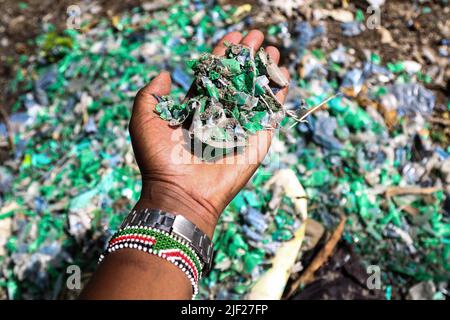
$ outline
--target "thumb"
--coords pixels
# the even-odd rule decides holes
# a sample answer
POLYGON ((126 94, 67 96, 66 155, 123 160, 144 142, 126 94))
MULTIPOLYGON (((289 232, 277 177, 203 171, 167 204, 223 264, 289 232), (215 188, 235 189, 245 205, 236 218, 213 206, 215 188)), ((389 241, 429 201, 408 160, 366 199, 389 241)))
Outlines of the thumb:
POLYGON ((171 82, 171 78, 169 72, 165 71, 162 71, 149 83, 138 91, 134 103, 133 110, 133 114, 139 113, 144 109, 148 112, 150 107, 152 112, 158 102, 155 96, 161 96, 170 94, 171 82))

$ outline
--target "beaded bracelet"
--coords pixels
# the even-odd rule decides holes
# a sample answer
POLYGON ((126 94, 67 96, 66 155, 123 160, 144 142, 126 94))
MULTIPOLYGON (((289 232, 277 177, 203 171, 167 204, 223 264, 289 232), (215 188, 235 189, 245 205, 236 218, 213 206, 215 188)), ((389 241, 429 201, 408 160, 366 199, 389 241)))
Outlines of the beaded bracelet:
POLYGON ((136 249, 151 254, 156 255, 170 262, 182 270, 187 276, 191 283, 193 290, 193 300, 198 292, 198 282, 201 277, 201 272, 203 265, 198 256, 185 240, 177 236, 155 228, 143 226, 128 226, 115 233, 109 242, 106 251, 99 259, 99 263, 103 260, 105 255, 120 249, 129 248, 136 249))

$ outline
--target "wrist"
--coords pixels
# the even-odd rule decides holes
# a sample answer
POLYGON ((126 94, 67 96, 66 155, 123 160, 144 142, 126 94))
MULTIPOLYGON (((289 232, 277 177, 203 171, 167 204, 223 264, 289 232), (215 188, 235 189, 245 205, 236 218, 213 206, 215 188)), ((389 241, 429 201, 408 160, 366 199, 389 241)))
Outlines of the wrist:
POLYGON ((160 209, 176 215, 181 215, 193 223, 211 239, 212 238, 219 214, 211 205, 193 197, 179 187, 167 182, 143 182, 143 185, 140 198, 135 207, 135 209, 143 209, 147 208, 152 209, 160 209))

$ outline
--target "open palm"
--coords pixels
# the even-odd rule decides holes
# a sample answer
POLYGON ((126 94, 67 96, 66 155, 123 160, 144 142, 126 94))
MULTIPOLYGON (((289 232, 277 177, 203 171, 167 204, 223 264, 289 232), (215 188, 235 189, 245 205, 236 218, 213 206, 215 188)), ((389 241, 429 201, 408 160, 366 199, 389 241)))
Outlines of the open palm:
MULTIPOLYGON (((157 101, 154 95, 162 96, 170 93, 171 82, 170 73, 162 72, 137 94, 133 108, 133 112, 129 127, 134 151, 142 176, 143 185, 141 197, 137 207, 156 208, 183 215, 190 220, 211 237, 219 215, 238 192, 249 180, 267 153, 272 135, 271 131, 260 131, 249 138, 248 145, 241 154, 232 154, 217 162, 204 162, 194 156, 185 145, 185 133, 181 127, 170 127, 167 122, 161 119, 155 111, 157 101)), ((226 35, 213 50, 213 54, 220 56, 225 54, 226 47, 224 42, 246 45, 256 51, 263 44, 264 36, 260 31, 252 30, 244 38, 240 32, 233 32, 226 35)), ((273 60, 278 63, 280 56, 278 49, 270 46, 265 49, 273 60)), ((286 87, 276 95, 283 104, 287 91, 286 87)), ((288 77, 288 71, 283 67, 282 72, 288 77)))

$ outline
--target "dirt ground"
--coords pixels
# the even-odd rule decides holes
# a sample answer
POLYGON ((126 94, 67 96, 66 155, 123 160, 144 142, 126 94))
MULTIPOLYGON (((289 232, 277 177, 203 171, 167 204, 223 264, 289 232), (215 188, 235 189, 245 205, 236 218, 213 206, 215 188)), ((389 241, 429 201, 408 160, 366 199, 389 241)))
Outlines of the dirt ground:
MULTIPOLYGON (((382 32, 378 31, 366 30, 356 37, 346 37, 342 35, 340 23, 329 18, 326 23, 327 31, 326 38, 331 48, 335 48, 341 43, 348 47, 353 48, 358 56, 363 60, 366 52, 373 52, 379 55, 384 63, 408 60, 418 61, 427 69, 449 58, 439 57, 438 48, 442 39, 449 39, 450 27, 450 7, 440 0, 428 1, 423 1, 418 5, 418 1, 388 0, 381 8, 381 26, 388 31, 392 39, 388 42, 382 43, 382 32)), ((0 0, 0 67, 0 107, 8 113, 19 95, 23 93, 20 89, 13 93, 8 90, 8 83, 16 75, 18 62, 21 56, 34 56, 36 52, 35 39, 42 31, 42 25, 44 21, 51 22, 59 33, 66 28, 67 12, 67 7, 75 3, 71 0, 32 0, 21 2, 14 0, 0 0)), ((450 94, 450 68, 446 68, 445 74, 440 76, 438 81, 434 81, 426 86, 436 94, 437 108, 435 108, 433 118, 445 121, 432 124, 433 140, 446 149, 450 142, 450 126, 446 125, 450 119, 450 114, 447 105, 450 94)), ((125 12, 148 1, 140 0, 131 0, 115 1, 99 0, 93 3, 97 4, 99 16, 111 17, 125 12)), ((353 11, 359 9, 366 13, 368 3, 364 0, 329 0, 320 2, 320 6, 329 9, 333 9, 348 6, 347 9, 353 11)), ((219 3, 229 3, 237 5, 245 3, 252 3, 254 11, 258 9, 258 1, 228 0, 223 0, 219 3)), ((4 158, 5 150, 0 149, 0 159, 4 158)), ((4 121, 1 116, 0 121, 4 121)))
MULTIPOLYGON (((74 0, 30 0, 22 2, 14 0, 0 0, 0 9, 2 13, 0 17, 0 92, 4 93, 0 101, 2 107, 9 110, 16 97, 8 92, 7 87, 8 81, 14 77, 16 70, 16 66, 21 54, 31 56, 37 51, 33 41, 38 34, 42 33, 42 22, 49 22, 55 25, 58 32, 66 29, 67 7, 76 3, 74 0), (20 3, 26 3, 26 7, 21 6, 20 3)), ((133 0, 110 1, 104 0, 97 1, 100 10, 98 14, 104 16, 113 16, 139 5, 143 1, 133 0)))
MULTIPOLYGON (((355 49, 359 55, 364 56, 363 50, 368 50, 378 53, 383 61, 414 60, 425 63, 424 48, 437 55, 437 48, 442 37, 443 29, 450 26, 446 18, 450 15, 450 8, 441 1, 431 1, 425 4, 431 8, 431 14, 416 14, 419 10, 415 10, 414 1, 394 0, 388 0, 382 8, 381 15, 381 25, 389 31, 393 39, 392 43, 382 43, 380 32, 365 32, 355 37, 343 37, 338 22, 329 20, 327 24, 327 36, 332 47, 340 43, 355 49)), ((71 0, 32 0, 21 2, 13 0, 0 0, 0 8, 2 13, 0 17, 0 91, 4 93, 0 101, 5 109, 9 109, 15 97, 10 95, 6 89, 8 81, 15 75, 15 68, 20 55, 33 55, 36 49, 33 42, 35 38, 42 30, 42 22, 47 21, 55 25, 57 30, 61 31, 66 27, 67 7, 75 3, 71 0)), ((126 11, 146 1, 138 0, 109 1, 104 0, 97 1, 99 8, 99 15, 111 17, 126 11)), ((445 85, 430 85, 431 89, 435 89, 440 101, 450 94, 450 86, 447 72, 445 85)), ((367 5, 366 0, 357 0, 348 2, 365 12, 367 5)), ((337 8, 347 1, 324 1, 325 7, 337 8)), ((231 3, 256 2, 254 1, 222 1, 231 3)))

